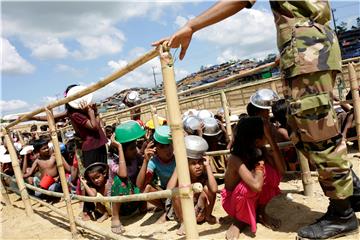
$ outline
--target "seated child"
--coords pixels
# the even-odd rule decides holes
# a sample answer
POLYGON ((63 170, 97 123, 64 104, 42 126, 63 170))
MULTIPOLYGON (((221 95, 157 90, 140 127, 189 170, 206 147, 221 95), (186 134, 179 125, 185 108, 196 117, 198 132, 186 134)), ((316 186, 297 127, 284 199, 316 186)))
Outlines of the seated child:
MULTIPOLYGON (((99 163, 94 163, 88 166, 85 171, 84 177, 79 177, 82 183, 88 196, 94 197, 101 196, 99 197, 106 196, 106 183, 108 176, 108 167, 105 163, 97 162, 99 163)), ((94 212, 96 217, 98 215, 102 217, 97 218, 97 222, 102 222, 109 218, 111 211, 110 202, 99 203, 98 201, 95 205, 95 209, 94 212)))
MULTIPOLYGON (((117 166, 114 164, 111 171, 118 171, 114 178, 111 190, 111 196, 117 196, 135 194, 140 193, 140 189, 136 187, 136 178, 138 174, 142 159, 138 152, 136 144, 137 139, 144 136, 145 132, 141 126, 135 121, 132 120, 125 122, 116 127, 115 132, 115 141, 111 143, 117 147, 119 159, 117 166)), ((117 234, 122 234, 125 230, 120 220, 120 215, 129 215, 131 214, 140 207, 139 202, 129 202, 127 203, 113 203, 112 208, 111 231, 117 234)))
MULTIPOLYGON (((149 143, 145 150, 144 157, 144 161, 142 165, 136 181, 139 188, 145 193, 150 192, 154 192, 160 190, 166 189, 168 182, 174 171, 176 164, 174 156, 172 142, 170 138, 170 130, 169 126, 160 126, 155 130, 154 137, 154 141, 149 143), (152 182, 155 174, 159 179, 160 185, 155 184, 157 183, 152 182)), ((164 208, 164 202, 160 200, 152 200, 148 201, 157 207, 164 208)), ((165 213, 160 219, 161 221, 165 221, 165 213)))
POLYGON ((240 120, 237 127, 237 132, 233 147, 229 158, 224 180, 226 186, 221 193, 222 201, 222 206, 227 213, 234 218, 234 222, 229 228, 226 234, 226 239, 237 239, 240 233, 240 229, 248 223, 251 227, 251 231, 256 233, 256 221, 257 221, 273 229, 277 229, 280 225, 280 220, 273 218, 266 214, 265 207, 272 198, 280 193, 279 185, 281 177, 285 170, 279 151, 274 151, 274 165, 271 165, 267 157, 263 155, 260 149, 268 141, 272 148, 276 144, 271 137, 269 122, 259 117, 248 117, 240 120))
MULTIPOLYGON (((34 181, 34 186, 39 186, 44 189, 52 191, 61 191, 61 186, 59 182, 59 176, 56 164, 55 154, 51 153, 48 145, 48 141, 44 139, 40 138, 40 139, 34 141, 33 145, 34 149, 34 154, 38 154, 38 158, 33 163, 31 169, 22 177, 27 178, 36 172, 36 169, 39 169, 40 175, 39 179, 34 181)), ((66 172, 70 172, 70 167, 63 157, 62 162, 66 172)))
MULTIPOLYGON (((216 198, 216 193, 218 188, 217 183, 212 171, 208 158, 204 157, 204 153, 208 148, 207 142, 201 137, 193 135, 185 136, 185 143, 188 160, 191 183, 200 182, 204 187, 202 192, 194 194, 194 200, 196 219, 198 223, 204 222, 205 221, 211 224, 217 223, 217 219, 212 214, 216 198)), ((180 228, 177 232, 178 235, 185 235, 181 210, 180 197, 173 197, 173 205, 176 216, 181 224, 180 228)), ((172 189, 178 185, 177 173, 175 170, 168 184, 168 189, 172 189)))

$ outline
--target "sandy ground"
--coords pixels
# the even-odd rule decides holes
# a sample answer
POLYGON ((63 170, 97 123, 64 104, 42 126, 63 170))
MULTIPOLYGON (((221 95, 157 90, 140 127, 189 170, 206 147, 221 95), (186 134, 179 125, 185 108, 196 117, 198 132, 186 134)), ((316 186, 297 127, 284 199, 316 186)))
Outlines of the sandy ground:
MULTIPOLYGON (((280 186, 282 193, 271 201, 267 208, 267 212, 274 217, 281 219, 282 224, 279 230, 275 231, 266 228, 260 224, 257 225, 257 233, 253 236, 248 226, 241 234, 239 239, 295 239, 297 229, 302 226, 311 223, 325 212, 328 204, 328 200, 323 194, 315 177, 314 195, 311 197, 302 196, 303 187, 299 176, 292 175, 283 179, 280 186)), ((31 218, 26 216, 21 198, 14 194, 9 194, 13 207, 5 206, 2 202, 1 206, 1 228, 0 239, 71 239, 68 222, 63 218, 52 212, 47 208, 33 202, 33 208, 36 214, 31 218)), ((171 221, 161 224, 155 223, 161 212, 139 214, 131 217, 121 218, 126 230, 124 235, 119 237, 119 239, 183 239, 176 235, 177 222, 171 221)), ((214 211, 214 215, 219 218, 224 218, 224 222, 221 224, 210 225, 206 223, 198 225, 199 234, 201 239, 224 239, 225 233, 231 222, 222 208, 221 203, 220 195, 218 194, 214 211)), ((90 231, 81 229, 81 239, 105 239, 100 236, 90 231)), ((110 218, 102 223, 93 222, 91 223, 107 231, 110 231, 110 218)), ((360 176, 360 159, 348 155, 353 163, 356 173, 360 176)), ((76 216, 81 212, 80 204, 74 201, 73 206, 76 216)), ((66 208, 64 202, 60 202, 55 205, 66 213, 66 208)), ((338 239, 360 239, 360 234, 344 237, 338 239)), ((358 220, 360 220, 360 213, 357 213, 358 220)), ((220 184, 220 189, 224 186, 220 184)))

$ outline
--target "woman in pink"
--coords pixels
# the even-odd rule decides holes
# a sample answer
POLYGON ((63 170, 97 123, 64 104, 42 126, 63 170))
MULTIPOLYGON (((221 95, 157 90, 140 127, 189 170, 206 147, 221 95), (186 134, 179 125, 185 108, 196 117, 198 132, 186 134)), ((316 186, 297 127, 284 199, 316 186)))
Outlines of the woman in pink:
POLYGON ((226 234, 226 239, 237 239, 240 233, 241 228, 247 224, 250 225, 252 232, 256 233, 256 220, 268 227, 275 229, 280 226, 280 221, 271 217, 265 213, 265 208, 268 202, 275 196, 280 193, 279 185, 285 166, 278 148, 274 148, 275 142, 271 135, 268 121, 263 121, 261 117, 248 117, 240 120, 237 127, 237 132, 233 147, 228 161, 228 165, 225 174, 225 187, 221 193, 222 199, 222 206, 227 213, 234 218, 234 222, 229 228, 226 234), (269 158, 263 154, 261 148, 268 142, 273 150, 273 158, 269 158))

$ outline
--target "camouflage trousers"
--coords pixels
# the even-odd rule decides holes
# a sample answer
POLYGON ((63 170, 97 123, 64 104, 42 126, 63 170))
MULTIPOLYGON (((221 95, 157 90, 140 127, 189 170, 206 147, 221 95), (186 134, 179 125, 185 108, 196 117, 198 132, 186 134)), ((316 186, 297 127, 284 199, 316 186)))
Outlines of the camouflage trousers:
MULTIPOLYGON (((288 122, 293 130, 291 138, 298 150, 317 168, 319 175, 319 182, 326 196, 332 199, 345 199, 353 194, 353 184, 351 170, 351 163, 345 159, 347 153, 347 149, 345 141, 343 141, 339 131, 337 130, 338 126, 335 119, 326 120, 327 129, 320 125, 320 120, 323 116, 317 108, 315 108, 309 118, 302 118, 300 122, 294 119, 298 116, 293 112, 289 111, 288 118, 288 122), (310 133, 312 131, 313 135, 322 135, 309 137, 298 132, 300 128, 304 128, 305 133, 308 127, 310 133), (302 121, 306 121, 306 124, 302 124, 302 121)), ((309 105, 310 100, 306 102, 306 98, 313 96, 317 96, 328 93, 330 104, 329 112, 333 111, 332 104, 332 93, 336 73, 330 71, 310 73, 283 80, 284 92, 285 96, 288 100, 291 107, 293 103, 304 101, 309 105)))

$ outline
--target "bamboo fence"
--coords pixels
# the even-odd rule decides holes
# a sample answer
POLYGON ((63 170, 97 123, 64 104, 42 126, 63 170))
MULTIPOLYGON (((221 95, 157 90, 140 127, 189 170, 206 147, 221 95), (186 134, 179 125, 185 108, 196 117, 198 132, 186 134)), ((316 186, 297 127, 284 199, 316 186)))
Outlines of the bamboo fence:
MULTIPOLYGON (((197 96, 191 96, 180 101, 178 97, 203 90, 208 89, 234 81, 259 72, 267 68, 276 66, 274 62, 251 69, 243 71, 215 82, 203 85, 177 93, 173 65, 173 60, 169 52, 165 47, 161 47, 150 51, 104 79, 88 87, 82 91, 74 95, 53 102, 44 107, 40 108, 21 116, 15 121, 10 123, 3 128, 2 132, 8 145, 16 180, 23 203, 27 214, 30 215, 34 212, 31 207, 29 196, 26 189, 13 143, 9 135, 10 130, 20 123, 28 120, 32 117, 42 112, 47 112, 49 126, 51 125, 50 131, 55 151, 56 159, 67 208, 68 214, 63 214, 69 221, 70 229, 75 239, 76 231, 75 223, 79 225, 79 221, 74 218, 71 207, 71 197, 68 191, 67 185, 65 181, 64 172, 60 156, 59 144, 55 138, 57 130, 51 111, 54 108, 67 103, 97 90, 105 86, 157 56, 160 55, 160 59, 164 81, 164 87, 165 97, 140 104, 134 107, 113 113, 103 117, 116 116, 116 122, 122 121, 119 115, 124 114, 129 118, 128 112, 133 109, 141 107, 147 107, 147 113, 154 114, 150 105, 158 104, 166 100, 166 105, 159 106, 157 110, 165 108, 165 113, 172 131, 172 136, 174 144, 174 149, 179 180, 179 187, 178 191, 181 201, 186 234, 186 238, 197 239, 198 235, 192 198, 193 190, 190 184, 190 180, 187 163, 180 111, 180 103, 184 105, 195 102, 205 108, 207 103, 206 99, 212 102, 211 108, 218 108, 220 101, 227 109, 227 105, 234 106, 240 101, 244 105, 248 103, 249 96, 259 88, 269 87, 280 94, 282 93, 280 78, 276 78, 259 81, 255 83, 247 83, 240 86, 229 88, 222 91, 202 94, 202 100, 197 96)), ((350 82, 353 95, 356 116, 357 136, 359 140, 360 125, 359 120, 359 96, 355 94, 357 88, 352 84, 357 83, 359 64, 355 65, 349 63, 348 68, 349 77, 344 72, 342 76, 346 83, 350 82)), ((302 175, 311 175, 311 172, 304 167, 302 175)), ((129 199, 124 198, 113 201, 132 201, 129 199)), ((113 238, 106 233, 100 233, 107 237, 113 238)), ((163 196, 154 195, 155 199, 163 196)), ((226 120, 228 124, 230 120, 226 120)), ((84 197, 83 201, 88 197, 84 197)), ((230 130, 228 133, 231 136, 230 130)))

